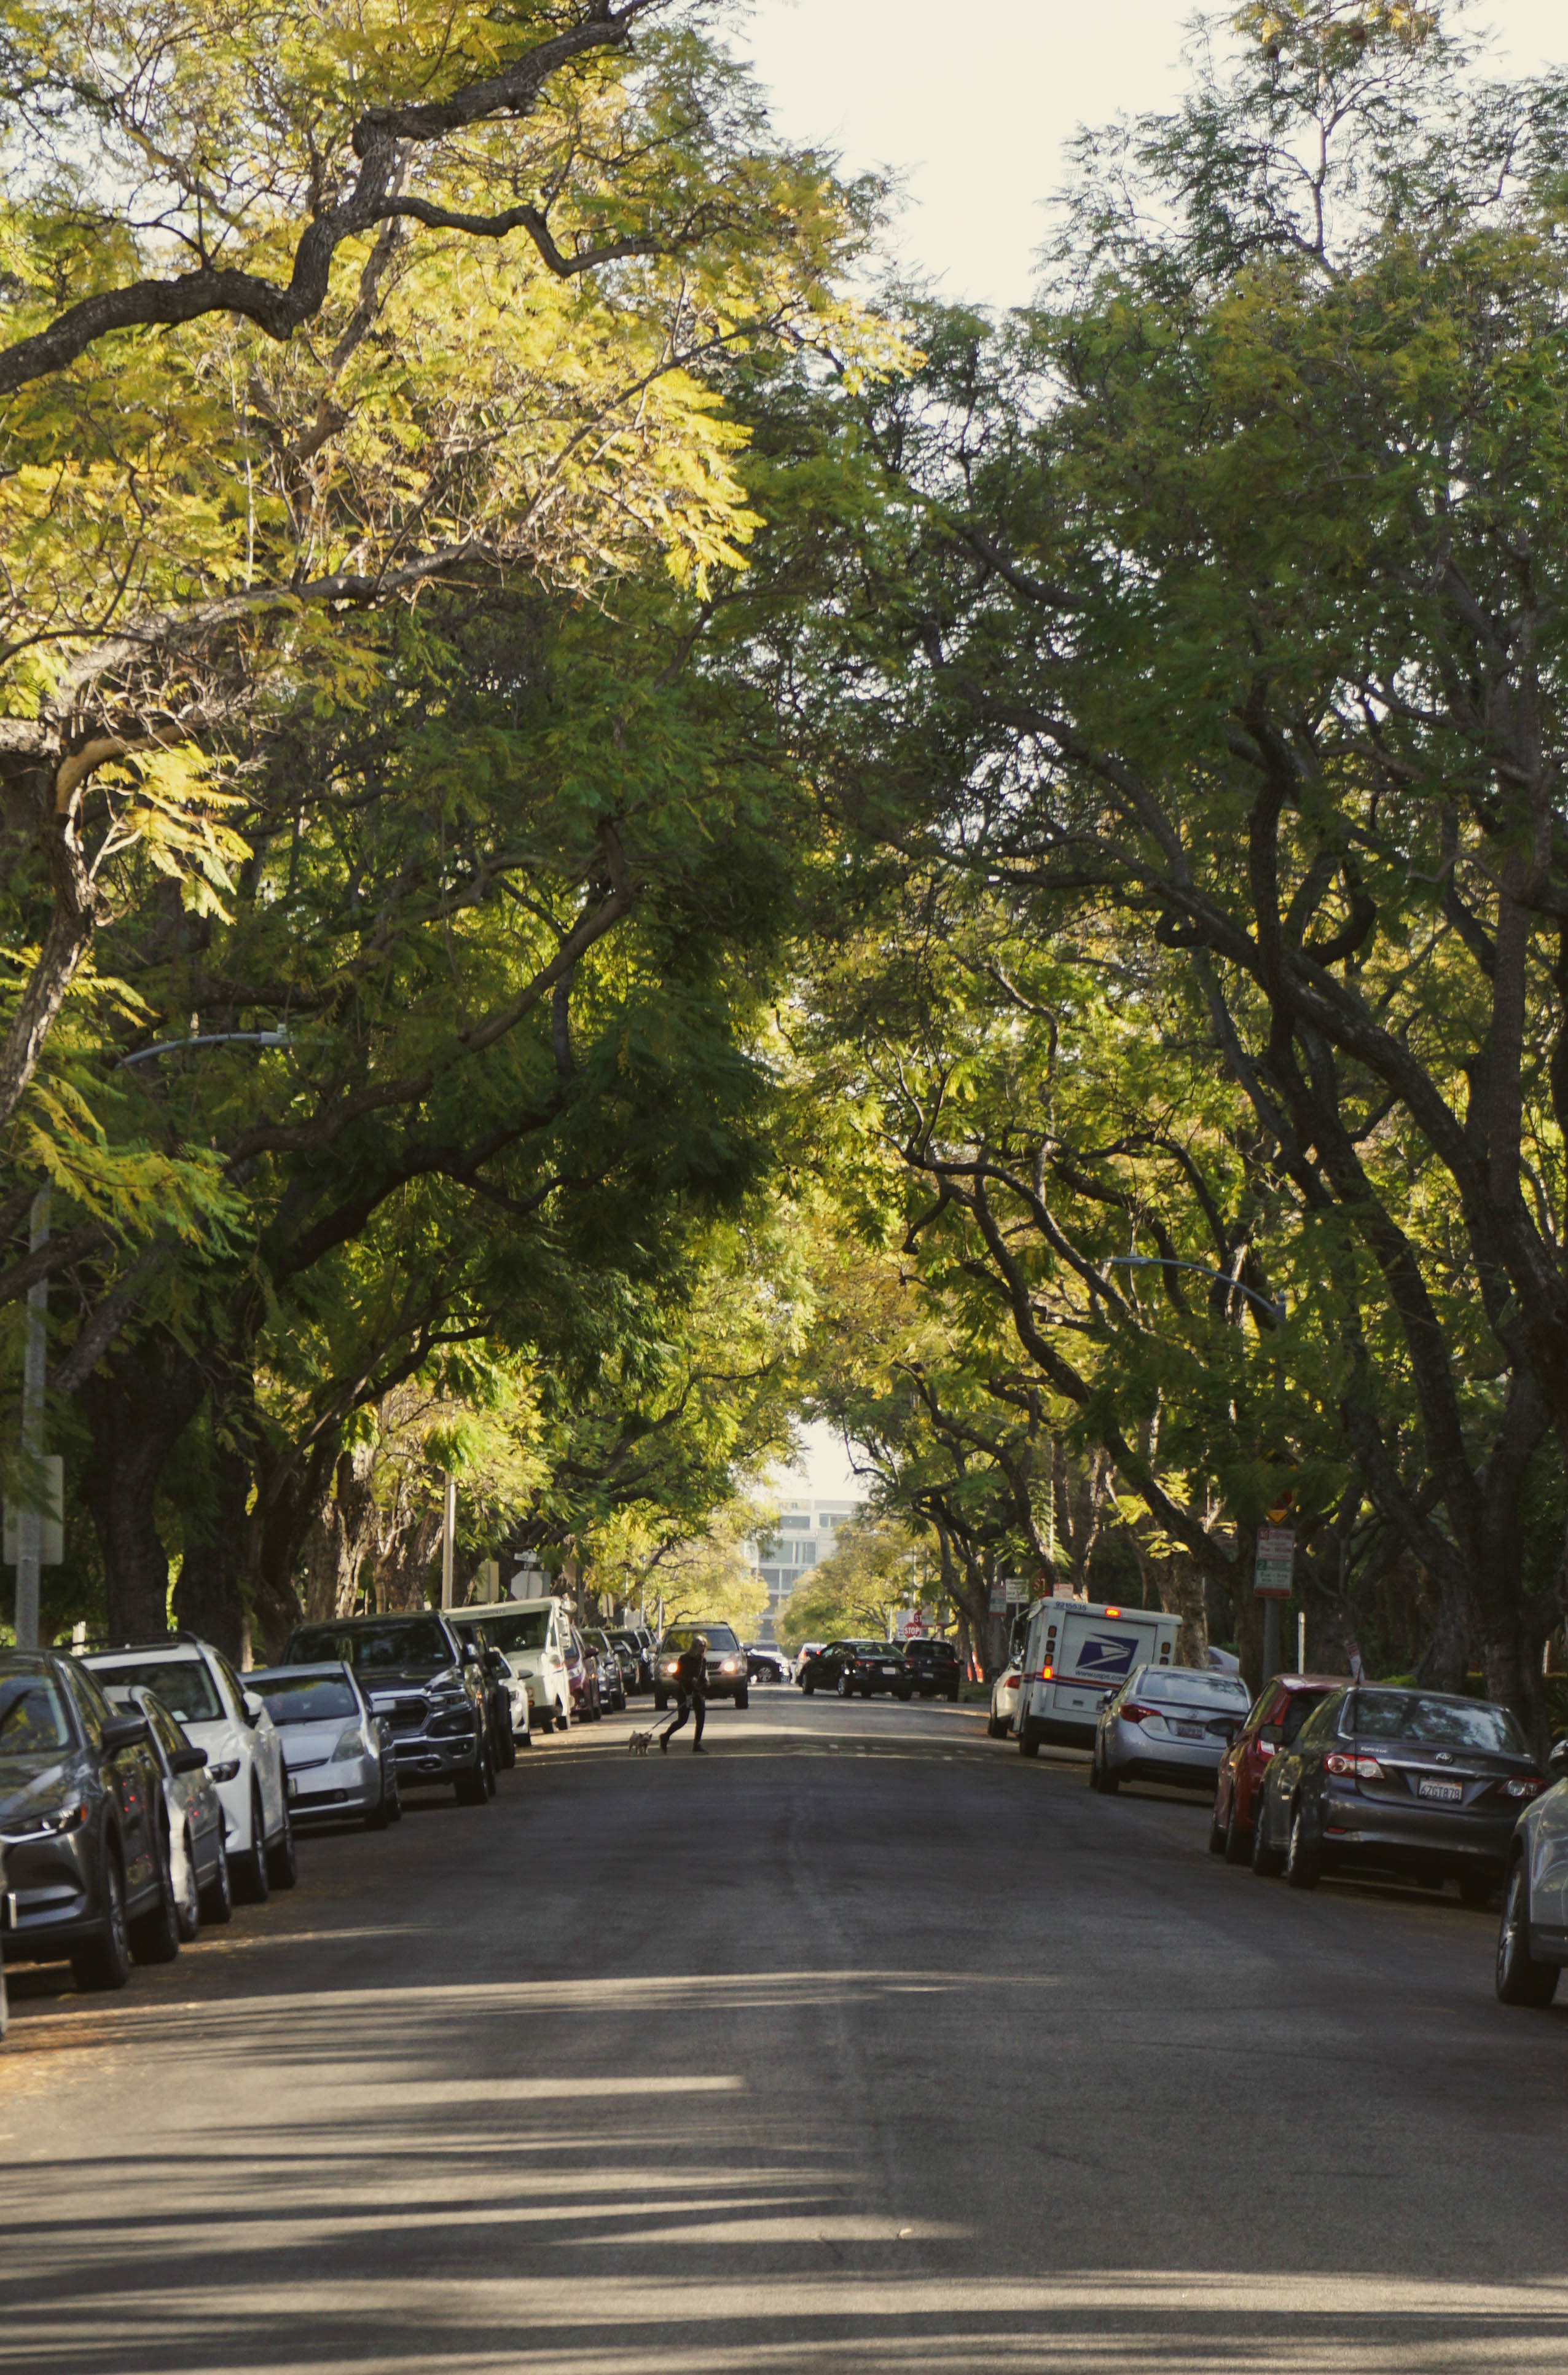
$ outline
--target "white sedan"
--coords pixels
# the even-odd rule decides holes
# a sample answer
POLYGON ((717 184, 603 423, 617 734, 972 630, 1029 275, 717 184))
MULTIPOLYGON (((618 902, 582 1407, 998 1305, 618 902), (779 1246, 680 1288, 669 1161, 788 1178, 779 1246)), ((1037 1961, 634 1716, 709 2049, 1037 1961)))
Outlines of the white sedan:
POLYGON ((334 1661, 252 1671, 244 1680, 262 1698, 282 1741, 289 1807, 294 1819, 362 1820, 369 1828, 384 1829, 402 1815, 395 1765, 385 1721, 374 1713, 351 1668, 334 1661))
POLYGON ((988 1730, 990 1738, 1009 1737, 1015 1729, 1020 1696, 1021 1670, 1020 1660, 1012 1658, 993 1684, 988 1730))
POLYGON ((155 1692, 143 1685, 111 1685, 104 1695, 112 1703, 146 1716, 152 1749, 160 1767, 169 1827, 170 1864, 179 1936, 184 1944, 196 1940, 204 1919, 219 1927, 231 1919, 232 1896, 226 1849, 224 1811, 217 1789, 208 1773, 206 1751, 192 1743, 155 1692))

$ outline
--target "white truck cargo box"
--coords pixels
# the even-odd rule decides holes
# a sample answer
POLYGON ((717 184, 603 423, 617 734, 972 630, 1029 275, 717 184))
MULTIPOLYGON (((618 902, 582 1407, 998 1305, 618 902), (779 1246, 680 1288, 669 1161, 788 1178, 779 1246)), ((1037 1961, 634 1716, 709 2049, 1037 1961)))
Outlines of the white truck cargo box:
POLYGON ((1059 1598, 1039 1601, 1031 1607, 1023 1658, 1017 1728, 1021 1754, 1035 1756, 1043 1742, 1092 1750, 1100 1707, 1138 1665, 1172 1663, 1180 1629, 1179 1617, 1155 1610, 1127 1609, 1059 1598))

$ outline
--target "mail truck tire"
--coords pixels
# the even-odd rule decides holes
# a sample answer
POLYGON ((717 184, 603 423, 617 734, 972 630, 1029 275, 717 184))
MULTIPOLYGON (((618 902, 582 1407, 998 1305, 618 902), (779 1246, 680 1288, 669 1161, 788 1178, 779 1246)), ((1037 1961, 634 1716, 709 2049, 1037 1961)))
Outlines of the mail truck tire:
POLYGON ((1020 1751, 1024 1756, 1032 1758, 1039 1756, 1040 1740, 1032 1719, 1025 1717, 1020 1720, 1019 1737, 1020 1751))

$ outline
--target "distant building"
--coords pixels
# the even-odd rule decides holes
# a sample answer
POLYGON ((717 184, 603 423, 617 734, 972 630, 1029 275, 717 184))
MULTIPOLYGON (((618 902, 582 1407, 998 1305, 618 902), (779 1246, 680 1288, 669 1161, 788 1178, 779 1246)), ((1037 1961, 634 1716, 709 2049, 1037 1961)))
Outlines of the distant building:
POLYGON ((772 1634, 779 1612, 806 1573, 832 1555, 840 1529, 860 1513, 863 1504, 841 1497, 830 1499, 787 1499, 781 1504, 777 1533, 747 1545, 747 1556, 768 1592, 768 1615, 762 1629, 765 1637, 772 1634))

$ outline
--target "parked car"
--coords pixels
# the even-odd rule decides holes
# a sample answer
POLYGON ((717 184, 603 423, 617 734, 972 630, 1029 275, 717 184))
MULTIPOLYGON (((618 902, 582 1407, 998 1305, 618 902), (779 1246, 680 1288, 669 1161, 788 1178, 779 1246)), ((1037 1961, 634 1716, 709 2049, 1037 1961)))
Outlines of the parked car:
POLYGON ((16 1901, 7 1885, 4 1848, 0 1845, 0 2041, 4 2040, 8 2029, 8 1994, 6 1979, 4 1957, 5 1933, 15 1926, 16 1901))
POLYGON ((738 1710, 749 1705, 746 1657, 732 1626, 720 1620, 705 1620, 667 1629, 662 1638, 655 1668, 654 1704, 656 1712, 666 1708, 674 1684, 678 1660, 700 1631, 706 1637, 705 1692, 708 1700, 728 1696, 738 1710))
POLYGON ((573 1719, 580 1722, 600 1720, 603 1713, 597 1653, 590 1650, 575 1625, 569 1624, 562 1632, 562 1644, 573 1719))
POLYGON ((369 1828, 383 1830, 401 1817, 401 1802, 390 1725, 373 1708, 351 1669, 338 1660, 253 1670, 245 1680, 263 1697, 282 1741, 289 1802, 294 1820, 362 1820, 369 1828))
POLYGON ((333 1620, 297 1627, 286 1645, 283 1662, 290 1666, 341 1662, 351 1669, 376 1716, 384 1719, 392 1742, 400 1797, 409 1787, 451 1785, 459 1804, 482 1805, 494 1794, 494 1769, 489 1745, 489 1684, 477 1646, 461 1641, 447 1616, 431 1610, 333 1620))
POLYGON ((286 1795, 281 1744, 261 1699, 249 1696, 223 1652, 194 1634, 180 1633, 81 1653, 80 1660, 103 1687, 144 1685, 154 1691, 195 1744, 207 1751, 207 1771, 223 1805, 231 1889, 241 1902, 265 1902, 272 1888, 291 1888, 296 1877, 295 1849, 286 1795))
POLYGON ((502 1652, 525 1683, 530 1700, 531 1726, 546 1733, 569 1727, 574 1699, 570 1676, 572 1629, 569 1612, 560 1597, 551 1595, 496 1604, 486 1611, 487 1638, 502 1652))
MULTIPOLYGON (((1505 2004, 1545 2008, 1556 1995, 1561 1967, 1568 1959, 1568 1779, 1561 1778, 1527 1805, 1510 1841, 1495 1965, 1495 1991, 1505 2004)), ((1549 1761, 1550 1770, 1560 1778, 1568 1760, 1568 1741, 1559 1740, 1549 1761)))
POLYGON ((1021 1654, 1013 1656, 995 1680, 992 1690, 987 1734, 994 1739, 1010 1736, 1015 1725, 1020 1698, 1021 1658, 1021 1654))
POLYGON ((819 1656, 828 1645, 821 1642, 808 1641, 803 1643, 794 1660, 792 1669, 793 1678, 797 1687, 805 1689, 807 1669, 811 1661, 819 1656))
POLYGON ((1291 1745, 1310 1712, 1335 1690, 1343 1687, 1343 1678, 1287 1674, 1275 1677, 1260 1693, 1246 1720, 1220 1761, 1209 1849, 1233 1865, 1250 1860, 1256 1804, 1270 1761, 1281 1747, 1291 1745))
POLYGON ((1242 1678, 1206 1669, 1139 1665, 1107 1702, 1097 1723, 1090 1777, 1091 1787, 1114 1795, 1124 1781, 1139 1780, 1210 1790, 1224 1754, 1246 1719, 1251 1697, 1242 1678))
POLYGON ((835 1689, 841 1699, 855 1696, 869 1698, 877 1695, 890 1695, 907 1703, 914 1691, 898 1644, 885 1640, 863 1639, 840 1645, 835 1689))
POLYGON ((762 1644, 747 1644, 745 1648, 749 1683, 773 1684, 786 1683, 793 1678, 792 1662, 785 1654, 770 1645, 762 1644))
POLYGON ((0 1654, 0 1835, 14 1919, 3 1936, 7 1962, 70 1962, 79 1989, 110 1991, 125 1985, 132 1962, 159 1963, 174 1959, 180 1945, 162 1773, 142 1710, 111 1707, 94 1677, 69 1657, 43 1651, 0 1654))
POLYGON ((962 1671, 957 1647, 952 1641, 938 1636, 915 1636, 903 1643, 903 1661, 914 1689, 921 1697, 933 1697, 940 1694, 952 1703, 959 1699, 962 1671))
POLYGON ((796 1670, 796 1684, 805 1696, 812 1696, 819 1689, 836 1691, 843 1665, 854 1653, 856 1645, 848 1639, 835 1639, 820 1644, 803 1644, 796 1670))
POLYGON ((1510 1711, 1487 1702, 1402 1686, 1353 1684, 1338 1688, 1310 1713, 1290 1747, 1281 1747, 1269 1763, 1254 1830, 1253 1868, 1265 1876, 1282 1872, 1291 1886, 1311 1889, 1326 1872, 1376 1873, 1437 1885, 1455 1877, 1465 1903, 1488 1904, 1505 1876, 1518 1816, 1549 1786, 1510 1711))
POLYGON ((513 1763, 517 1748, 532 1746, 531 1708, 526 1682, 502 1651, 492 1648, 489 1654, 494 1663, 495 1677, 506 1694, 508 1719, 511 1727, 513 1763))
POLYGON ((150 1743, 159 1764, 169 1829, 171 1876, 181 1943, 194 1943, 204 1920, 224 1927, 232 1918, 232 1895, 226 1848, 226 1826, 222 1802, 208 1772, 206 1751, 193 1743, 154 1692, 143 1685, 112 1685, 104 1694, 110 1704, 141 1713, 147 1719, 150 1743))
POLYGON ((489 1698, 490 1751, 493 1768, 498 1771, 513 1768, 516 1760, 515 1735, 512 1694, 504 1657, 489 1638, 488 1619, 476 1615, 458 1614, 452 1617, 453 1628, 461 1641, 472 1644, 478 1651, 484 1670, 489 1698))
POLYGON ((652 1633, 643 1625, 611 1629, 610 1637, 632 1658, 635 1676, 629 1684, 629 1689, 635 1691, 651 1691, 654 1685, 654 1673, 656 1648, 652 1633))
POLYGON ((588 1628, 584 1637, 587 1651, 597 1660, 601 1706, 612 1711, 624 1711, 627 1705, 626 1678, 617 1648, 603 1628, 588 1628))

